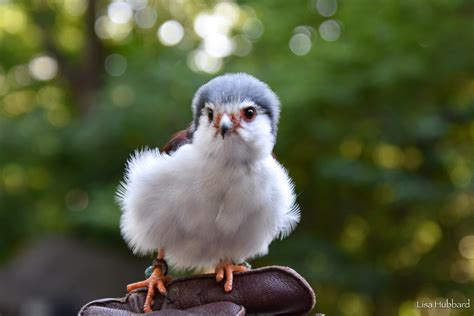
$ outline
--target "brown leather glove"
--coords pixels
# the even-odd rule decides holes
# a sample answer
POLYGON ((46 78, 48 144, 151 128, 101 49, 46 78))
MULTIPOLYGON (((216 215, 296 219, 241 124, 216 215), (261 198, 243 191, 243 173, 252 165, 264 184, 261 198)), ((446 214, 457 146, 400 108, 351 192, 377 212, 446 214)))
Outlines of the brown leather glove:
MULTIPOLYGON (((173 280, 168 286, 168 299, 157 294, 153 308, 154 312, 145 315, 151 316, 174 316, 203 315, 244 315, 248 313, 283 314, 299 315, 308 313, 315 305, 315 294, 307 282, 295 271, 286 267, 272 266, 235 274, 233 289, 230 293, 224 293, 223 283, 216 283, 214 274, 197 275, 173 280)), ((79 311, 79 316, 93 315, 110 316, 123 316, 144 315, 142 309, 146 293, 146 289, 140 289, 127 294, 124 298, 112 299, 103 299, 94 301, 87 304, 79 311)))

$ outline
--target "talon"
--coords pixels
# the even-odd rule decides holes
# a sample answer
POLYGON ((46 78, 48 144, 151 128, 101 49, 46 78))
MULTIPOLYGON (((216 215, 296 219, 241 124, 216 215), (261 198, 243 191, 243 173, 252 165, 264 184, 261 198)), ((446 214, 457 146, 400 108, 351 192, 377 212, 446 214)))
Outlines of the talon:
POLYGON ((143 309, 145 313, 149 313, 152 312, 152 308, 151 310, 150 306, 146 305, 148 306, 144 306, 144 309, 143 309))
POLYGON ((216 266, 216 280, 217 282, 221 282, 223 280, 224 276, 224 269, 218 266, 217 268, 216 266))
POLYGON ((143 281, 142 281, 127 285, 127 291, 129 292, 139 288, 148 287, 148 282, 149 281, 145 280, 143 281))
POLYGON ((226 262, 218 264, 215 269, 216 275, 216 281, 221 282, 224 278, 224 274, 226 280, 224 284, 224 288, 225 292, 229 292, 232 291, 233 285, 233 273, 236 272, 244 272, 249 270, 248 268, 242 265, 236 265, 232 263, 226 262))
MULTIPOLYGON (((160 265, 154 265, 152 274, 146 280, 127 285, 127 292, 140 288, 147 288, 147 293, 145 301, 143 307, 143 311, 146 313, 152 312, 152 307, 156 301, 154 300, 155 294, 155 289, 159 290, 159 293, 168 298, 166 286, 172 278, 165 276, 165 274, 167 271, 167 266, 165 261, 165 264, 160 263, 160 265)), ((163 262, 165 260, 160 260, 163 262)))
POLYGON ((156 281, 156 287, 160 293, 161 294, 165 296, 167 296, 168 293, 167 292, 166 286, 169 281, 172 280, 168 277, 163 277, 156 281))
POLYGON ((233 281, 232 279, 227 279, 229 280, 226 280, 224 287, 225 292, 229 292, 232 291, 233 281))

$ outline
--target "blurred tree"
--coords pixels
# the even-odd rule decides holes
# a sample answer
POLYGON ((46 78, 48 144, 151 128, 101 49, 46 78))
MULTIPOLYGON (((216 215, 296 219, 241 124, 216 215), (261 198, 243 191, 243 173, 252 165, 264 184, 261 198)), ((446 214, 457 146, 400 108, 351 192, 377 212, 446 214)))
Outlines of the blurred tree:
MULTIPOLYGON (((448 297, 460 300, 474 296, 474 188, 473 184, 474 96, 474 8, 471 1, 456 0, 406 1, 338 1, 334 0, 217 2, 213 1, 89 1, 84 0, 12 1, 0 1, 0 259, 7 260, 21 242, 49 232, 91 236, 108 244, 122 246, 118 230, 119 211, 113 198, 128 154, 138 147, 163 145, 169 135, 191 120, 190 102, 197 87, 216 74, 237 71, 250 72, 268 83, 282 99, 283 110, 276 152, 295 180, 303 215, 302 223, 291 238, 273 245, 269 255, 255 264, 289 264, 307 277, 318 293, 318 310, 332 315, 422 315, 415 307, 415 300, 448 297)), ((455 315, 471 315, 468 310, 456 310, 455 315)))

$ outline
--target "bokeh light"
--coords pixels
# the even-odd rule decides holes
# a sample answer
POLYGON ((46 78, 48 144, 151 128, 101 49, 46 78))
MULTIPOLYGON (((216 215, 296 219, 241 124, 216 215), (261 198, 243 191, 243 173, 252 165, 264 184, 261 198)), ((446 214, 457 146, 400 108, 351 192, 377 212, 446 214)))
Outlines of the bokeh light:
POLYGON ((441 240, 442 236, 442 231, 438 223, 428 220, 424 221, 419 225, 414 237, 414 246, 419 253, 425 253, 429 251, 441 240))
POLYGON ((79 16, 83 15, 86 10, 88 5, 88 1, 86 0, 66 0, 68 1, 63 1, 64 8, 67 13, 72 16, 79 16))
POLYGON ((215 5, 214 10, 216 14, 223 17, 228 21, 230 25, 234 25, 238 23, 240 19, 240 9, 239 7, 236 3, 223 1, 224 2, 220 2, 215 5))
POLYGON ((27 86, 32 83, 31 65, 30 67, 22 64, 19 65, 17 65, 10 69, 9 74, 10 83, 13 85, 22 87, 27 86))
POLYGON ((228 1, 219 2, 210 10, 204 10, 195 15, 193 26, 194 31, 202 40, 200 48, 189 54, 188 59, 188 64, 189 68, 196 72, 217 73, 223 65, 223 59, 233 54, 240 57, 247 56, 252 49, 252 41, 257 40, 263 33, 263 24, 255 16, 249 17, 247 13, 240 7, 236 3, 228 1), (239 26, 241 30, 241 34, 234 34, 239 26))
POLYGON ((13 5, 7 5, 2 6, 1 11, 0 28, 11 34, 16 34, 21 32, 25 30, 27 26, 27 17, 24 11, 21 10, 20 7, 13 5))
POLYGON ((222 59, 211 56, 204 50, 198 50, 189 55, 188 61, 188 65, 193 71, 198 72, 203 72, 212 74, 217 72, 221 69, 222 65, 222 59))
POLYGON ((120 76, 124 74, 127 68, 127 61, 125 57, 119 54, 112 54, 108 56, 107 56, 104 63, 105 69, 109 75, 117 77, 120 76))
POLYGON ((4 97, 3 101, 4 109, 7 115, 16 116, 27 113, 32 111, 35 106, 34 100, 35 98, 35 93, 30 90, 21 90, 10 93, 4 97))
POLYGON ((109 4, 107 12, 109 17, 111 21, 117 24, 125 24, 129 22, 131 20, 133 13, 132 7, 127 3, 123 1, 117 1, 109 4))
POLYGON ((330 42, 335 41, 340 37, 341 33, 341 27, 339 23, 337 21, 333 20, 327 20, 320 24, 319 29, 319 33, 322 39, 323 39, 330 42))
POLYGON ((246 56, 251 52, 252 48, 252 42, 245 36, 241 35, 237 35, 232 38, 233 46, 233 54, 237 56, 242 57, 246 56))
POLYGON ((295 55, 302 56, 308 54, 311 49, 311 38, 309 37, 305 34, 301 33, 297 33, 292 36, 289 42, 289 46, 291 50, 295 55))
POLYGON ((467 235, 460 240, 459 245, 459 251, 461 255, 465 258, 470 259, 474 259, 474 235, 467 235))
POLYGON ((139 27, 143 29, 147 29, 152 28, 155 24, 157 20, 157 14, 155 9, 148 7, 146 7, 136 12, 134 16, 135 22, 139 27))
POLYGON ((201 13, 196 16, 194 23, 194 30, 201 38, 205 39, 207 36, 215 34, 228 34, 232 26, 231 21, 227 20, 224 16, 217 14, 201 13))
POLYGON ((78 50, 82 47, 84 40, 83 34, 78 28, 74 27, 63 27, 58 33, 58 40, 61 47, 70 52, 73 52, 78 50))
POLYGON ((60 104, 64 102, 65 95, 64 91, 57 87, 58 86, 51 85, 47 85, 38 90, 38 91, 36 95, 36 100, 40 105, 47 109, 53 108, 56 104, 60 104))
POLYGON ((214 34, 207 36, 204 40, 204 49, 210 56, 218 58, 226 57, 232 54, 234 47, 234 45, 230 38, 224 35, 220 34, 214 34))
POLYGON ((35 79, 40 80, 49 80, 53 79, 56 75, 58 71, 58 65, 55 59, 51 57, 46 55, 42 55, 35 58, 29 63, 29 67, 31 74, 35 79))
POLYGON ((460 188, 464 188, 468 187, 472 180, 472 175, 471 170, 468 164, 463 158, 457 157, 458 158, 453 160, 449 167, 449 172, 450 178, 452 182, 455 186, 460 188))
POLYGON ((329 17, 335 14, 337 10, 337 0, 317 0, 316 3, 316 8, 318 12, 321 16, 328 17, 329 17))
POLYGON ((397 147, 393 145, 389 144, 379 144, 374 150, 374 159, 375 163, 382 167, 387 168, 395 168, 399 167, 403 159, 403 152, 397 147))
POLYGON ((140 10, 144 9, 147 5, 149 1, 147 0, 126 0, 127 3, 135 10, 140 10))
POLYGON ((166 46, 173 46, 178 44, 183 39, 184 35, 184 29, 181 24, 177 21, 173 20, 169 20, 161 25, 158 31, 158 37, 161 43, 166 46))
POLYGON ((263 35, 264 31, 264 26, 263 24, 259 19, 255 18, 249 18, 251 19, 247 19, 243 26, 243 31, 249 39, 256 40, 258 39, 263 35))
POLYGON ((119 42, 125 40, 130 33, 132 29, 130 23, 115 23, 107 16, 100 16, 95 23, 95 29, 96 33, 100 38, 105 39, 109 39, 114 40, 119 42))

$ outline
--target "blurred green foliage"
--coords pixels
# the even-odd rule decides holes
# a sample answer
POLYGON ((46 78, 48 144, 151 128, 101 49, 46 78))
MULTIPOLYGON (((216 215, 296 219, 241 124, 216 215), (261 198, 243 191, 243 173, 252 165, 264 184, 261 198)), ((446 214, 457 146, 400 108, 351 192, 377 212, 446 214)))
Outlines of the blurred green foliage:
MULTIPOLYGON (((190 103, 195 89, 215 75, 226 72, 248 72, 267 82, 281 98, 283 107, 276 154, 295 180, 303 221, 289 238, 273 244, 269 255, 256 261, 253 265, 286 264, 296 269, 309 280, 318 293, 317 311, 335 315, 422 315, 415 307, 416 300, 446 297, 462 300, 474 297, 474 184, 474 7, 472 1, 454 0, 409 1, 391 0, 244 1, 238 2, 136 0, 111 4, 107 1, 61 0, 0 1, 0 260, 8 260, 21 243, 49 232, 89 236, 114 246, 122 244, 118 231, 119 210, 113 198, 127 157, 135 148, 163 145, 172 134, 191 121, 190 103)), ((457 310, 450 315, 471 315, 473 311, 457 310)))

